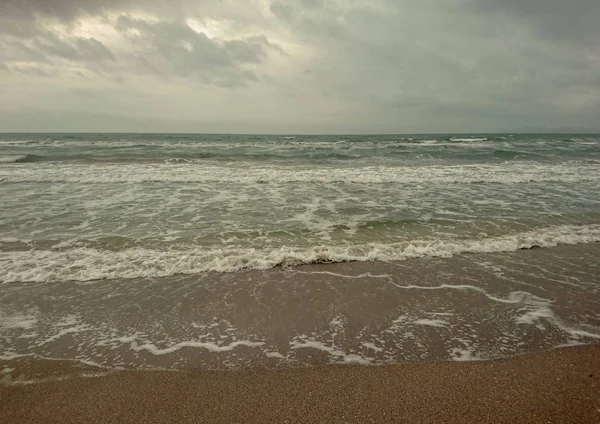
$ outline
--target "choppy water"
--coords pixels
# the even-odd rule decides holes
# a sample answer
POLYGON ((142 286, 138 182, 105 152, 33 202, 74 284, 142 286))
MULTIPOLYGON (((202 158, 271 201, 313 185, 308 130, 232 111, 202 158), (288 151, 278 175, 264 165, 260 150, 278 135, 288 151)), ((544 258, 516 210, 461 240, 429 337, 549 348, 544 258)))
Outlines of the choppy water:
POLYGON ((600 135, 509 135, 343 136, 284 136, 120 134, 2 134, 0 144, 0 282, 57 281, 164 276, 247 269, 320 262, 395 260, 425 256, 448 256, 463 252, 511 251, 524 248, 600 241, 600 135))
POLYGON ((286 367, 323 363, 381 364, 406 361, 487 359, 548 349, 559 345, 600 342, 600 136, 590 135, 255 136, 78 134, 0 134, 0 295, 0 360, 26 356, 54 359, 72 359, 109 367, 147 368, 164 367, 238 368, 248 366, 286 367), (296 267, 292 265, 326 263, 333 264, 296 267))

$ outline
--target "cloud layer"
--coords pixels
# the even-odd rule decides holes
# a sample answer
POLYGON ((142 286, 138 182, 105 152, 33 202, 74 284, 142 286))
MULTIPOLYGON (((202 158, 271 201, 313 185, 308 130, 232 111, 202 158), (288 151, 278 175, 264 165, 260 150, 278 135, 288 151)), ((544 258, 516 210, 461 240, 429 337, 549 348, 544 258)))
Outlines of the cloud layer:
POLYGON ((597 130, 600 99, 600 11, 595 0, 583 0, 567 3, 557 0, 480 0, 414 1, 298 0, 200 1, 126 0, 0 0, 0 127, 0 131, 180 131, 203 132, 424 132, 597 130))

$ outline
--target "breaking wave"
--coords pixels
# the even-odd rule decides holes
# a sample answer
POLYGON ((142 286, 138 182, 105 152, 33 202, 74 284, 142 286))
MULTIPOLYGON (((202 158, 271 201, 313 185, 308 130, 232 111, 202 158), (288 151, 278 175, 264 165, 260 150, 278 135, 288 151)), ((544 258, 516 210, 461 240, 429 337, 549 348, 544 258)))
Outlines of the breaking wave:
POLYGON ((42 156, 30 154, 25 154, 21 155, 0 155, 0 163, 23 163, 38 162, 44 159, 42 156))
POLYGON ((33 250, 25 252, 3 252, 5 261, 0 262, 0 282, 11 282, 87 281, 105 279, 170 276, 180 274, 193 274, 212 271, 217 272, 232 272, 251 269, 263 270, 279 266, 296 266, 305 264, 368 261, 394 261, 425 257, 448 257, 463 253, 484 253, 516 251, 522 249, 543 248, 596 242, 600 242, 600 224, 579 226, 565 225, 495 237, 457 240, 415 240, 393 243, 377 243, 334 245, 323 245, 307 247, 281 247, 272 249, 240 248, 199 248, 160 250, 141 248, 131 248, 120 251, 110 251, 86 248, 77 248, 60 251, 54 250, 33 250))

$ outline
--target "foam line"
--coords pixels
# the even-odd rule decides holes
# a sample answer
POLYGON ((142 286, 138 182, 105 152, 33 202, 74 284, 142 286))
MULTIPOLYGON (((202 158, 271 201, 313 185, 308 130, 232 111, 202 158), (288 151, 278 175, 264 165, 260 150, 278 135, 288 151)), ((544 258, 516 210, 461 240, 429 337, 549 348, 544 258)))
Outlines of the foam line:
MULTIPOLYGON (((496 237, 458 240, 413 240, 395 243, 376 243, 336 245, 322 245, 309 247, 287 246, 260 249, 252 248, 203 248, 192 246, 177 249, 161 250, 142 248, 133 248, 117 251, 111 251, 80 247, 61 250, 37 250, 4 252, 0 265, 0 282, 87 281, 105 279, 170 276, 178 274, 193 274, 211 271, 228 272, 252 269, 264 270, 278 266, 292 266, 321 263, 380 261, 394 261, 425 257, 450 257, 456 254, 473 253, 507 252, 536 247, 552 247, 563 244, 580 244, 600 241, 600 224, 578 226, 566 225, 496 237)), ((382 275, 375 278, 387 278, 382 275)))
POLYGON ((135 341, 132 341, 130 345, 133 350, 137 352, 145 350, 154 355, 166 355, 187 347, 204 349, 216 353, 231 351, 240 346, 253 347, 258 347, 265 344, 262 342, 254 342, 246 340, 239 341, 235 341, 229 344, 224 345, 220 345, 210 342, 186 341, 178 343, 163 349, 159 348, 154 343, 147 343, 139 344, 135 341))

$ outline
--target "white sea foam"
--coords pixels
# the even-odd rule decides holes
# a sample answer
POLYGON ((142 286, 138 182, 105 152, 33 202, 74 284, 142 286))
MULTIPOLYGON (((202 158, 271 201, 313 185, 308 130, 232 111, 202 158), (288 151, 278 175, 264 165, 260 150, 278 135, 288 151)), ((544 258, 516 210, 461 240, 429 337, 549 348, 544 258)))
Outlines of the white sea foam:
POLYGON ((1 155, 0 158, 0 163, 15 163, 26 158, 26 155, 1 155))
POLYGON ((361 345, 368 349, 372 350, 378 353, 383 352, 384 350, 384 349, 378 346, 373 343, 369 342, 365 342, 361 343, 361 345))
POLYGON ((11 371, 7 373, 3 373, 3 377, 0 381, 3 385, 10 387, 16 387, 37 384, 44 384, 46 383, 63 381, 75 378, 96 378, 105 377, 114 372, 116 372, 111 370, 102 372, 86 372, 74 374, 70 374, 59 376, 54 376, 42 378, 22 379, 13 379, 11 372, 15 369, 10 369, 11 371))
POLYGON ((7 314, 0 311, 0 330, 4 331, 9 330, 28 330, 32 329, 37 325, 38 319, 38 314, 25 314, 21 313, 11 314, 7 314))
POLYGON ((373 362, 371 360, 360 355, 345 352, 333 345, 328 345, 313 338, 309 338, 304 336, 299 336, 290 342, 290 347, 292 350, 305 349, 315 349, 327 353, 330 357, 332 363, 359 364, 362 365, 369 365, 373 362))
POLYGON ((36 341, 36 346, 42 346, 53 342, 67 335, 72 334, 76 335, 83 332, 95 330, 93 326, 87 323, 85 323, 81 317, 76 315, 66 315, 59 320, 52 328, 57 331, 44 339, 36 341))
POLYGON ((372 166, 350 167, 307 167, 286 165, 252 166, 235 164, 227 165, 205 164, 201 166, 183 163, 173 164, 97 164, 93 166, 78 164, 65 164, 58 166, 42 163, 32 167, 27 164, 18 164, 8 167, 0 167, 0 180, 7 182, 69 182, 92 183, 134 183, 157 182, 188 183, 213 183, 254 184, 267 182, 280 184, 293 182, 310 183, 350 182, 367 184, 390 183, 402 184, 437 183, 513 183, 554 181, 561 182, 596 181, 600 180, 600 168, 594 164, 587 164, 574 161, 557 164, 545 164, 533 162, 517 162, 510 164, 480 164, 445 166, 440 165, 420 166, 372 166))
POLYGON ((419 319, 414 321, 414 324, 425 326, 429 326, 434 327, 443 328, 449 325, 447 321, 439 319, 419 319))
POLYGON ((266 351, 265 354, 266 357, 270 358, 285 359, 285 356, 278 352, 274 351, 266 351))
POLYGON ((131 248, 120 251, 108 251, 89 248, 73 248, 60 251, 48 250, 14 251, 3 253, 3 259, 0 263, 0 282, 34 281, 38 282, 71 280, 84 281, 104 279, 168 276, 179 274, 192 274, 210 271, 231 272, 247 269, 266 269, 278 266, 290 266, 313 263, 363 261, 390 261, 429 256, 444 257, 470 252, 502 252, 534 247, 552 247, 562 244, 574 244, 600 242, 600 224, 584 226, 561 226, 497 237, 459 240, 416 240, 394 243, 372 243, 348 245, 324 245, 309 247, 281 247, 273 249, 237 248, 199 248, 159 250, 143 248, 131 248))
POLYGON ((452 348, 450 352, 451 359, 454 361, 464 362, 469 361, 478 361, 483 359, 475 354, 472 349, 468 348, 452 348))
POLYGON ((460 337, 453 338, 454 343, 458 342, 462 346, 455 346, 450 349, 450 359, 454 361, 476 361, 484 359, 480 354, 476 353, 476 342, 471 340, 460 337))
POLYGON ((526 308, 526 312, 522 315, 518 316, 516 319, 516 324, 522 324, 537 325, 541 319, 554 319, 555 317, 548 304, 542 304, 534 308, 526 308))
POLYGON ((549 304, 541 301, 530 301, 519 311, 523 313, 515 317, 515 322, 519 325, 532 325, 543 331, 545 330, 543 323, 548 322, 568 335, 571 343, 578 342, 582 339, 589 339, 600 340, 600 333, 598 327, 592 326, 587 326, 590 328, 585 328, 581 326, 575 327, 561 320, 552 310, 549 304))
POLYGON ((487 141, 487 137, 453 137, 449 139, 455 142, 469 142, 476 141, 474 142, 481 141, 487 141))
POLYGON ((262 342, 253 342, 249 340, 240 340, 225 344, 219 344, 211 342, 187 341, 183 341, 169 346, 165 348, 158 348, 155 344, 148 342, 140 344, 136 341, 130 341, 130 348, 135 351, 147 351, 154 355, 164 355, 172 353, 184 348, 199 348, 207 350, 214 353, 227 352, 231 351, 240 346, 253 347, 259 347, 265 344, 262 342))
POLYGON ((44 378, 24 379, 17 380, 13 380, 12 375, 6 373, 0 381, 4 386, 11 387, 28 386, 26 385, 40 384, 52 382, 57 382, 67 380, 73 378, 73 376, 66 375, 62 376, 56 376, 44 378))

